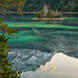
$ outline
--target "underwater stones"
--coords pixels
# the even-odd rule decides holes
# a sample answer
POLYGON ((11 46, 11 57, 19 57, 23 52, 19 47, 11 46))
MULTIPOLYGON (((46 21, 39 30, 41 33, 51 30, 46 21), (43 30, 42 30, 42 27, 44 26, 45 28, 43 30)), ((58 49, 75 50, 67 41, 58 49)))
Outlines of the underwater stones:
POLYGON ((37 50, 27 49, 12 49, 8 56, 8 57, 10 61, 15 63, 13 67, 13 69, 16 69, 20 71, 34 71, 38 68, 39 68, 41 64, 45 64, 46 62, 50 60, 53 54, 53 53, 42 52, 37 50), (14 56, 15 54, 15 58, 14 56))
POLYGON ((27 61, 27 65, 28 64, 36 65, 37 63, 37 59, 39 59, 35 56, 30 57, 27 61))

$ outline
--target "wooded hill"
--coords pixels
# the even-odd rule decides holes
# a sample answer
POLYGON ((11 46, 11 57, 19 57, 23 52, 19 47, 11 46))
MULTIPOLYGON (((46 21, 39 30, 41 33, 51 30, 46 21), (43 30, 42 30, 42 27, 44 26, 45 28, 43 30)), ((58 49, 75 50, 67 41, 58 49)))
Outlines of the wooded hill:
POLYGON ((42 8, 44 4, 44 3, 48 4, 49 9, 52 10, 57 10, 55 9, 60 10, 67 12, 70 12, 75 11, 73 12, 78 12, 78 0, 27 0, 25 5, 24 8, 25 11, 40 11, 42 8))

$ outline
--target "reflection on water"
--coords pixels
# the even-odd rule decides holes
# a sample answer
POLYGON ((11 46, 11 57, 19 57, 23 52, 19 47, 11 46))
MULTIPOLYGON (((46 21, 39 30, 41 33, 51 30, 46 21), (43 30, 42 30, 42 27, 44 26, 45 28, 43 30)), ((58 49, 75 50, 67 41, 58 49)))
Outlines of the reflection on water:
POLYGON ((41 65, 39 69, 38 69, 34 72, 30 71, 32 72, 26 72, 22 73, 21 78, 78 78, 78 59, 67 56, 61 53, 59 53, 55 54, 52 58, 51 61, 46 63, 45 65, 41 65))

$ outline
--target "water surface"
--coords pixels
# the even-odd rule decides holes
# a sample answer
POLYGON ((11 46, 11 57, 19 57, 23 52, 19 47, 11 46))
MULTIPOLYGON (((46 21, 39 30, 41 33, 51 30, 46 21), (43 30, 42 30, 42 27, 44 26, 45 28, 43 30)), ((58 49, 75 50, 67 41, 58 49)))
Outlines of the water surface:
POLYGON ((10 14, 12 15, 2 15, 2 17, 6 18, 4 22, 4 24, 8 24, 8 26, 17 29, 21 31, 12 35, 8 35, 9 39, 8 44, 12 47, 11 51, 8 56, 9 56, 9 60, 12 62, 15 62, 13 69, 22 70, 20 71, 26 72, 24 77, 27 78, 48 78, 46 77, 53 78, 65 78, 76 78, 78 77, 77 73, 78 73, 77 61, 78 63, 78 28, 77 24, 78 20, 77 14, 76 17, 71 15, 72 16, 66 16, 65 18, 66 24, 49 24, 45 21, 34 21, 31 19, 35 16, 31 14, 31 15, 24 14, 24 16, 19 16, 15 14, 10 14), (59 54, 60 52, 64 54, 59 54), (50 60, 54 60, 53 62, 50 60), (27 72, 30 71, 32 72, 27 72), (71 21, 71 25, 70 23, 71 21), (54 62, 54 66, 53 64, 54 62), (36 72, 33 72, 34 71, 36 72))

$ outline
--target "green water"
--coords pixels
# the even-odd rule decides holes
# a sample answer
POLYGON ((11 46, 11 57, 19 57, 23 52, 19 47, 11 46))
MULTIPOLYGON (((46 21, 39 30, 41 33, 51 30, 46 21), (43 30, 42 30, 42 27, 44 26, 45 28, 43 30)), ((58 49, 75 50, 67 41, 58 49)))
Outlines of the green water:
POLYGON ((21 43, 27 42, 34 41, 40 38, 41 37, 32 35, 32 31, 20 31, 19 33, 11 35, 11 36, 8 37, 12 38, 8 41, 11 42, 16 42, 14 43, 18 42, 22 42, 21 43))
POLYGON ((33 35, 33 31, 28 30, 30 31, 27 30, 25 31, 21 31, 18 33, 12 34, 14 35, 9 35, 9 39, 10 37, 9 42, 10 43, 23 43, 34 42, 39 39, 42 39, 38 36, 33 35))
POLYGON ((73 20, 78 21, 78 17, 66 17, 65 19, 69 20, 73 20))
POLYGON ((4 24, 8 24, 9 27, 31 27, 44 28, 58 28, 71 29, 78 29, 78 27, 76 26, 70 26, 60 25, 50 24, 46 24, 43 22, 4 22, 4 24))
MULTIPOLYGON (((48 36, 52 37, 50 36, 55 35, 56 37, 56 34, 58 38, 60 33, 60 35, 77 35, 78 37, 78 26, 73 25, 73 26, 58 24, 60 25, 56 24, 49 24, 45 22, 47 21, 34 21, 33 22, 32 17, 27 16, 19 17, 14 17, 14 21, 10 15, 10 17, 9 18, 13 20, 5 21, 4 20, 4 24, 8 24, 9 27, 15 28, 19 30, 20 30, 20 32, 10 35, 9 36, 9 43, 14 44, 20 44, 20 46, 23 42, 23 44, 30 43, 28 44, 32 43, 33 44, 41 42, 39 41, 44 41, 40 43, 42 43, 45 42, 46 44, 45 38, 46 39, 48 40, 50 38, 48 36), (18 21, 21 20, 23 21, 18 21), (27 21, 28 20, 30 21, 27 21), (46 35, 46 38, 45 37, 46 35)), ((77 21, 78 19, 77 17, 65 17, 65 20, 72 20, 77 21)), ((73 39, 73 36, 72 37, 73 39)), ((49 42, 47 44, 50 42, 46 41, 49 42)))
MULTIPOLYGON (((62 30, 61 31, 59 30, 59 31, 56 30, 56 31, 53 32, 50 32, 50 36, 51 34, 70 34, 70 35, 78 35, 78 31, 77 30, 78 30, 78 27, 77 26, 65 26, 65 25, 46 24, 45 22, 42 21, 37 21, 37 22, 30 21, 30 22, 16 22, 16 21, 9 21, 9 22, 4 22, 4 24, 8 24, 9 27, 13 27, 18 29, 18 28, 25 28, 26 29, 26 28, 33 28, 34 27, 34 28, 48 28, 52 30, 52 29, 64 29, 65 31, 62 30), (67 31, 67 30, 74 30, 74 31, 67 31), (75 31, 76 30, 76 31, 75 31)), ((27 42, 35 42, 35 40, 41 40, 43 38, 40 35, 35 35, 38 32, 39 33, 41 31, 39 30, 38 31, 36 30, 36 31, 33 31, 33 30, 22 30, 19 33, 16 33, 8 37, 10 37, 10 40, 9 41, 11 44, 13 41, 14 43, 27 43, 27 42)))
MULTIPOLYGON (((23 60, 23 64, 20 64, 20 68, 21 68, 21 65, 25 65, 24 68, 21 69, 24 70, 26 69, 26 70, 28 69, 29 71, 28 66, 30 69, 31 68, 32 71, 33 69, 33 64, 31 64, 29 63, 29 66, 27 61, 27 64, 26 62, 28 58, 28 56, 25 60, 24 58, 26 57, 23 58, 23 56, 29 54, 29 58, 31 59, 32 58, 32 61, 32 63, 34 59, 32 57, 33 57, 33 56, 37 57, 39 54, 41 54, 40 57, 38 57, 38 60, 36 64, 34 64, 34 67, 37 67, 37 64, 39 68, 38 62, 40 64, 39 60, 40 61, 41 60, 41 65, 42 64, 45 64, 43 63, 42 62, 43 61, 45 60, 41 59, 41 58, 43 57, 45 59, 49 59, 42 56, 42 55, 46 55, 44 53, 45 52, 49 53, 49 52, 53 54, 58 52, 62 52, 67 55, 70 56, 77 58, 78 58, 78 26, 72 25, 74 26, 70 25, 70 26, 68 25, 48 24, 44 21, 27 21, 23 20, 25 21, 9 20, 11 21, 5 21, 4 24, 8 24, 8 26, 16 29, 20 30, 20 32, 10 35, 9 36, 9 40, 8 42, 11 46, 12 47, 16 49, 17 49, 19 50, 14 50, 15 54, 13 53, 15 56, 18 51, 18 54, 20 54, 20 56, 22 56, 22 58, 21 57, 19 58, 17 54, 17 57, 16 58, 14 57, 13 56, 14 59, 18 58, 17 59, 19 63, 21 63, 21 60, 18 60, 18 59, 22 59, 22 62, 23 60), (28 54, 26 50, 22 50, 24 49, 32 49, 35 51, 28 51, 28 54), (37 52, 34 50, 38 50, 38 54, 39 53, 38 55, 37 52), (26 67, 25 69, 26 64, 28 67, 27 68, 26 67), (40 53, 39 52, 40 50, 40 53)), ((69 17, 65 19, 69 20, 73 20, 77 21, 78 18, 69 18, 69 17)), ((18 64, 16 66, 16 70, 19 67, 18 64)), ((46 54, 47 57, 49 55, 47 54, 46 54)), ((22 18, 22 20, 24 19, 26 18, 22 18)), ((17 61, 15 61, 16 63, 17 63, 17 61)), ((31 61, 29 61, 30 63, 31 61)), ((10 58, 11 59, 12 57, 10 58)))

